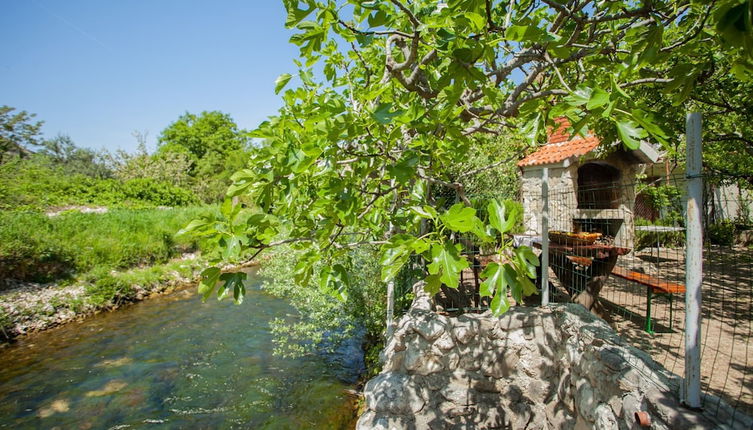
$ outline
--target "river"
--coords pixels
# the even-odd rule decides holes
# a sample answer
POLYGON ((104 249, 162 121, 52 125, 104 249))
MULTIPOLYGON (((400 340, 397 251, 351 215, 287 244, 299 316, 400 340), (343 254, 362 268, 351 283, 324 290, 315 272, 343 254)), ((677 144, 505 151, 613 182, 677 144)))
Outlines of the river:
POLYGON ((23 339, 0 352, 0 428, 120 429, 221 428, 326 429, 353 428, 353 400, 345 392, 357 378, 361 364, 360 357, 309 357, 298 359, 285 359, 272 355, 273 345, 267 322, 276 317, 292 318, 292 308, 284 301, 270 296, 259 290, 256 280, 248 284, 246 300, 242 305, 211 300, 202 305, 193 288, 182 290, 23 339))

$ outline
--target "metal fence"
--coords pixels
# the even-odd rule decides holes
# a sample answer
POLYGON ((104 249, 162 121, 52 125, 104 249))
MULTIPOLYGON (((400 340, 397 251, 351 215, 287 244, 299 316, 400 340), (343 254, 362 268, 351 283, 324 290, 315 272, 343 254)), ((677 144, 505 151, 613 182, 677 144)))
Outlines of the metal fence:
MULTIPOLYGON (((625 177, 604 186, 578 186, 577 180, 562 177, 548 182, 549 232, 548 272, 549 300, 553 302, 579 302, 607 321, 627 341, 650 354, 656 361, 677 375, 685 375, 685 331, 686 233, 686 174, 669 175, 660 168, 661 175, 649 171, 637 177, 625 177)), ((748 184, 728 177, 704 177, 703 205, 703 265, 701 319, 701 368, 702 406, 706 412, 730 423, 750 422, 743 415, 753 416, 753 350, 750 339, 753 329, 753 195, 748 184)), ((479 296, 480 273, 488 261, 484 249, 473 244, 470 238, 457 237, 463 244, 471 267, 462 273, 461 284, 457 290, 444 288, 436 298, 442 310, 453 313, 482 311, 488 308, 488 300, 479 296)), ((541 219, 535 217, 523 223, 534 246, 541 248, 541 219)), ((532 207, 524 207, 525 211, 540 215, 541 209, 535 201, 532 207)))
MULTIPOLYGON (((561 181, 548 192, 550 229, 549 238, 549 276, 550 300, 554 302, 576 301, 582 303, 613 326, 621 336, 676 374, 685 375, 685 321, 686 243, 686 176, 648 176, 637 182, 620 181, 601 187, 578 188, 577 182, 561 181)), ((730 423, 742 418, 739 413, 753 415, 753 348, 749 345, 753 321, 753 229, 751 217, 751 193, 730 178, 708 177, 704 179, 703 224, 703 265, 701 319, 701 364, 702 408, 730 423)))
MULTIPOLYGON (((523 189, 524 227, 527 234, 519 238, 549 252, 540 252, 540 259, 548 266, 538 276, 544 302, 579 302, 604 319, 628 342, 645 351, 670 371, 684 378, 682 398, 695 407, 693 381, 700 381, 700 405, 706 413, 737 427, 750 425, 753 414, 753 351, 750 340, 753 329, 753 186, 749 179, 729 177, 680 173, 660 164, 643 169, 629 169, 619 172, 598 168, 592 173, 595 181, 579 180, 573 170, 563 169, 550 178, 548 169, 542 169, 541 190, 523 189), (693 200, 699 211, 688 211, 688 182, 702 182, 702 196, 693 200), (701 270, 685 270, 697 258, 701 270), (685 348, 696 337, 699 348, 685 348), (701 301, 693 300, 700 291, 701 301), (686 358, 686 351, 697 351, 686 358), (701 234, 695 234, 697 224, 701 234), (700 223, 691 222, 699 217, 700 223)), ((462 273, 460 289, 454 290, 443 287, 436 297, 440 310, 451 312, 478 312, 488 308, 488 302, 479 296, 480 273, 488 262, 485 250, 472 242, 471 238, 456 237, 463 245, 471 267, 462 273)), ((411 284, 420 270, 405 279, 411 284)), ((426 262, 416 261, 410 266, 418 268, 426 262)))

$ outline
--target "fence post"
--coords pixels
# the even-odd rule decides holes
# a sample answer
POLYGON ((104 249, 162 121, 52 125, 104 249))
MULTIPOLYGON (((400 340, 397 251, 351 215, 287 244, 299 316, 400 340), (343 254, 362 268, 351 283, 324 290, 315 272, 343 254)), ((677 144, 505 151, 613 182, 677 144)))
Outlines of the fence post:
POLYGON ((687 186, 686 239, 686 291, 685 300, 686 306, 685 319, 685 357, 684 402, 686 406, 693 408, 701 408, 701 383, 700 379, 701 343, 701 306, 702 302, 701 289, 703 274, 703 248, 702 211, 703 203, 701 170, 702 166, 701 131, 702 119, 700 113, 689 113, 686 120, 686 164, 687 186))
POLYGON ((387 298, 386 321, 386 341, 389 341, 392 337, 394 329, 394 280, 390 280, 387 284, 387 298))
POLYGON ((542 305, 549 305, 549 283, 548 279, 549 257, 549 241, 548 237, 549 219, 549 172, 547 167, 542 168, 542 184, 541 189, 543 206, 542 211, 541 243, 542 247, 541 262, 541 277, 542 299, 542 305))

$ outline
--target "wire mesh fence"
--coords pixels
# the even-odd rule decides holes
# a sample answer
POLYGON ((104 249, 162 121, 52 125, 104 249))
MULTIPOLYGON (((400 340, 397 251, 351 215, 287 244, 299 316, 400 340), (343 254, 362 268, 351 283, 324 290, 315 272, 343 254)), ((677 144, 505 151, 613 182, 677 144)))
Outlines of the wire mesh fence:
MULTIPOLYGON (((637 181, 633 175, 620 175, 603 168, 593 173, 597 180, 581 181, 567 176, 550 179, 548 195, 549 221, 549 285, 551 302, 578 302, 603 318, 628 342, 650 354, 656 361, 677 375, 684 375, 685 369, 686 183, 685 175, 647 174, 637 181)), ((743 415, 753 416, 753 350, 750 340, 753 329, 753 196, 749 184, 723 177, 705 177, 704 181, 703 222, 703 261, 701 347, 702 406, 710 414, 732 424, 750 423, 743 415)), ((468 237, 454 237, 462 245, 470 267, 462 272, 459 289, 444 288, 435 298, 441 310, 451 313, 480 312, 488 309, 488 299, 479 296, 480 274, 490 259, 488 252, 468 237)), ((543 198, 538 189, 524 191, 522 201, 524 213, 522 243, 540 247, 543 198)), ((405 285, 419 279, 424 260, 410 263, 417 270, 405 285)))
MULTIPOLYGON (((646 352, 672 372, 683 376, 685 369, 684 333, 685 329, 685 176, 680 176, 646 177, 637 183, 617 181, 601 186, 579 186, 571 181, 562 181, 549 191, 550 222, 554 231, 549 232, 550 285, 552 301, 574 301, 582 304, 614 326, 623 338, 646 352)), ((703 260, 701 369, 704 409, 734 422, 736 413, 753 414, 753 383, 750 372, 753 361, 749 344, 753 318, 753 251, 750 246, 750 193, 733 183, 710 178, 706 182, 704 209, 704 256, 703 260)))

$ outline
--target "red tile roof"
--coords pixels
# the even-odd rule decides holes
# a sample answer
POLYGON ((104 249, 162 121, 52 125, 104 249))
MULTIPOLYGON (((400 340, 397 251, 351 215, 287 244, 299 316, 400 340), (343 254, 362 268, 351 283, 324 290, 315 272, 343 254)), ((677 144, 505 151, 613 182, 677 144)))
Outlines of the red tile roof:
POLYGON ((548 135, 547 144, 518 162, 519 167, 557 163, 574 156, 582 156, 592 151, 600 144, 600 140, 596 136, 578 137, 573 138, 568 131, 571 122, 564 117, 555 119, 556 128, 553 132, 550 128, 548 135))

